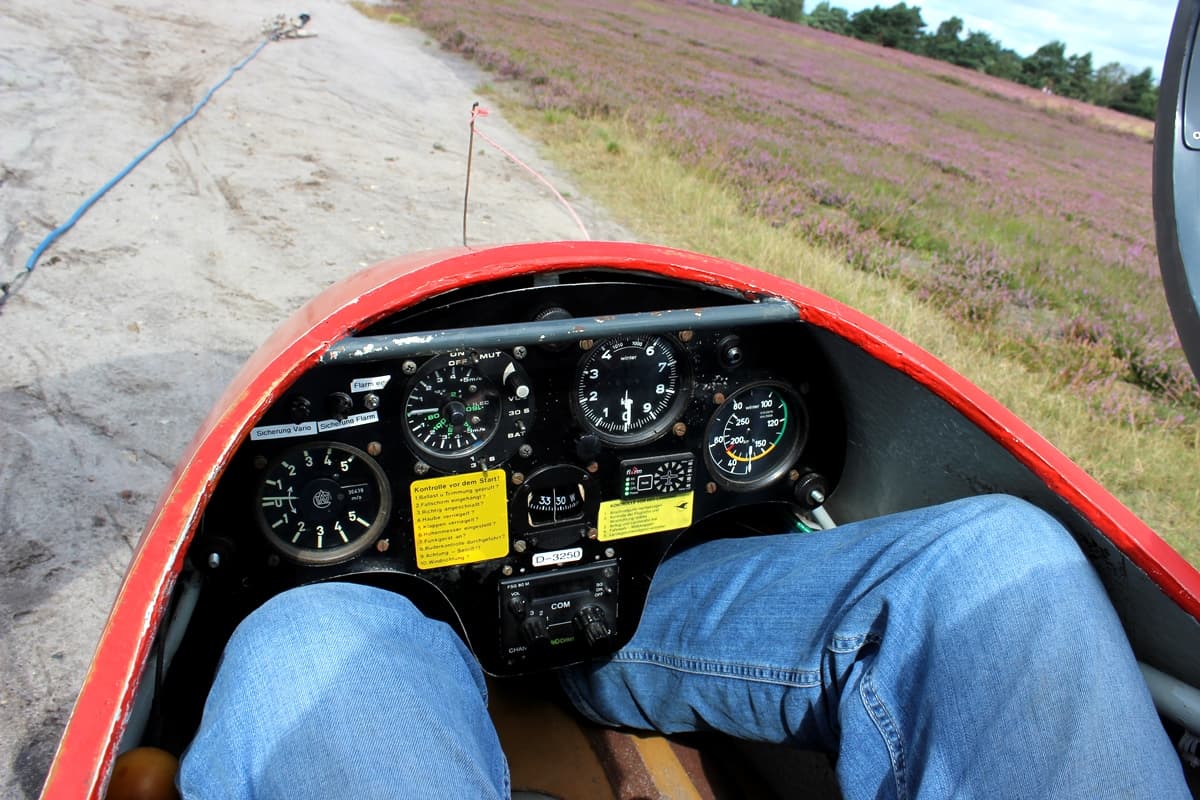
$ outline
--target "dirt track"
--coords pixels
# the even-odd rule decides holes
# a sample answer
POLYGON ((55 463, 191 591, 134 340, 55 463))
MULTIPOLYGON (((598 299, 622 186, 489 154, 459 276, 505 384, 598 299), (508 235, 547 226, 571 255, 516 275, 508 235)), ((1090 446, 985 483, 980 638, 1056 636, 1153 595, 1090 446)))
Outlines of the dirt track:
MULTIPOLYGON (((312 38, 271 42, 188 123, 102 199, 47 252, 0 313, 0 796, 35 797, 137 538, 179 455, 225 383, 275 324, 329 283, 383 257, 460 244, 469 111, 482 77, 413 30, 369 20, 338 0, 314 0, 301 9, 232 0, 204 3, 7 0, 0 10, 0 280, 17 275, 42 238, 175 122, 262 39, 262 23, 280 13, 310 13, 312 38)), ((548 192, 492 150, 476 148, 471 195, 470 244, 581 237, 581 232, 548 192)), ((484 123, 494 138, 541 168, 562 191, 572 188, 494 113, 484 123)), ((574 205, 595 239, 629 237, 584 200, 574 205)))

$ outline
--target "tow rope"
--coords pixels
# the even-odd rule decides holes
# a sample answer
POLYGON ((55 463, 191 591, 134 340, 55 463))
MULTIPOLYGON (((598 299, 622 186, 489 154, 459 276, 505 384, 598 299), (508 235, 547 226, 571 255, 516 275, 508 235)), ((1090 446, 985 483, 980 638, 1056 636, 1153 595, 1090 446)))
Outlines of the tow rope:
POLYGON ((45 251, 60 237, 74 226, 78 221, 94 204, 185 124, 197 115, 217 91, 252 60, 271 42, 286 38, 308 38, 316 35, 303 29, 312 17, 305 13, 294 17, 281 14, 265 22, 262 31, 264 37, 250 53, 231 68, 226 75, 210 88, 188 113, 143 151, 91 196, 61 225, 50 232, 35 249, 29 257, 23 269, 10 281, 0 284, 0 310, 26 280, 45 251))
POLYGON ((472 158, 475 136, 477 135, 512 162, 526 171, 545 186, 565 209, 580 230, 585 240, 590 240, 591 237, 586 227, 572 206, 547 178, 502 146, 478 127, 477 120, 487 116, 490 112, 476 101, 471 108, 470 127, 470 136, 468 146, 463 208, 462 240, 464 247, 469 246, 467 239, 468 204, 471 180, 472 158))

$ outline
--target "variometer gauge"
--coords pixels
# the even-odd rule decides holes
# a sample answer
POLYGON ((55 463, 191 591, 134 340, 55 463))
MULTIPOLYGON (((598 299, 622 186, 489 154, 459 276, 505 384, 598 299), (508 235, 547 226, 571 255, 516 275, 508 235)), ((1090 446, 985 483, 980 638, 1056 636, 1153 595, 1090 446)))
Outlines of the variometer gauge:
POLYGON ((405 401, 404 412, 406 429, 412 442, 418 449, 435 456, 451 456, 464 455, 483 446, 494 434, 499 420, 500 404, 499 389, 467 358, 444 356, 428 361, 414 379, 405 401))
POLYGON ((578 369, 572 405, 582 425, 604 442, 615 445, 633 445, 653 440, 666 431, 680 414, 690 396, 690 370, 681 346, 665 335, 613 337, 599 341, 587 352, 578 369))
POLYGON ((515 453, 534 422, 534 399, 528 374, 512 357, 501 351, 458 351, 433 357, 418 370, 409 383, 403 407, 404 434, 410 448, 418 458, 440 470, 451 472, 495 467, 515 453))
POLYGON ((736 491, 748 491, 769 484, 787 472, 800 453, 807 435, 807 413, 798 396, 787 385, 777 382, 765 381, 746 385, 729 396, 715 412, 706 429, 705 457, 713 478, 726 488, 736 491))
POLYGON ((268 466, 260 484, 256 499, 258 524, 272 545, 293 560, 309 564, 331 564, 351 558, 369 547, 378 537, 386 524, 391 507, 390 487, 384 471, 367 453, 348 445, 332 442, 313 442, 291 448, 268 466))

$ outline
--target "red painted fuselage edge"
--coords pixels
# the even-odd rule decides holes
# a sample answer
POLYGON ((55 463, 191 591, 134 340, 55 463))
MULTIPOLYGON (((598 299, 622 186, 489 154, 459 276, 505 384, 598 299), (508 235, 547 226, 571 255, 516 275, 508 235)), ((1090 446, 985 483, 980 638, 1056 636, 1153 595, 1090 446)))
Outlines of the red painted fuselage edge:
POLYGON ((581 267, 639 271, 719 287, 753 296, 776 296, 794 303, 804 321, 846 339, 883 363, 906 374, 951 405, 998 442, 1089 521, 1187 613, 1200 620, 1200 574, 1150 528, 1080 468, 1006 408, 929 353, 878 322, 826 296, 779 277, 721 259, 673 249, 636 243, 568 241, 506 245, 493 248, 434 251, 382 262, 333 285, 286 320, 250 358, 229 385, 183 455, 138 544, 53 761, 43 791, 44 800, 100 800, 148 652, 205 504, 234 452, 264 411, 333 344, 398 309, 456 288, 515 275, 581 267))

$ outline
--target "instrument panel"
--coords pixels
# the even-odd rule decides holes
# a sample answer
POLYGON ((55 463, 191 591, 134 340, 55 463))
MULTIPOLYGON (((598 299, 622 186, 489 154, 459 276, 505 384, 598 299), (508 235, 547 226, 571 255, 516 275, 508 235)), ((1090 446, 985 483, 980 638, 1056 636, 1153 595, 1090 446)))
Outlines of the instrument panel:
POLYGON ((398 590, 457 628, 490 674, 517 674, 563 665, 613 651, 633 635, 656 566, 672 547, 684 547, 708 527, 719 532, 730 510, 772 507, 785 519, 811 505, 805 495, 813 484, 833 489, 842 468, 844 432, 834 386, 819 351, 792 309, 664 280, 572 275, 567 282, 521 283, 438 299, 380 323, 335 347, 275 402, 240 448, 210 502, 195 551, 201 568, 223 574, 250 606, 294 584, 322 580, 359 580, 398 590))

